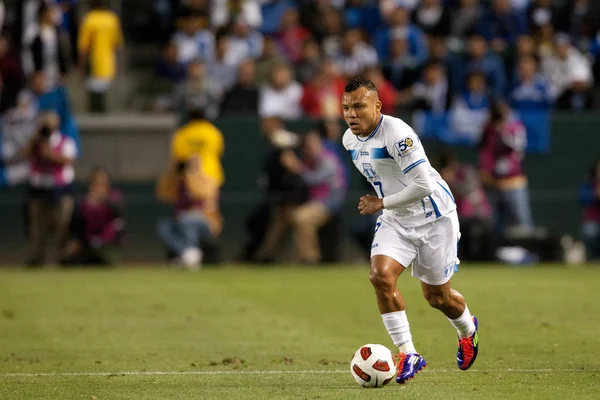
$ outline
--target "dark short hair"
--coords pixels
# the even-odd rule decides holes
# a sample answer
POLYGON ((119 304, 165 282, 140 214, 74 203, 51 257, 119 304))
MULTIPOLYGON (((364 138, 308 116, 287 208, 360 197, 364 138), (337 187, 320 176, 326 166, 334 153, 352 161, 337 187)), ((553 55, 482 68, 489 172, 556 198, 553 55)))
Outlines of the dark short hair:
POLYGON ((348 82, 344 89, 344 92, 350 93, 362 87, 364 87, 368 90, 373 91, 377 91, 376 85, 371 81, 367 79, 360 77, 358 77, 353 79, 348 82))

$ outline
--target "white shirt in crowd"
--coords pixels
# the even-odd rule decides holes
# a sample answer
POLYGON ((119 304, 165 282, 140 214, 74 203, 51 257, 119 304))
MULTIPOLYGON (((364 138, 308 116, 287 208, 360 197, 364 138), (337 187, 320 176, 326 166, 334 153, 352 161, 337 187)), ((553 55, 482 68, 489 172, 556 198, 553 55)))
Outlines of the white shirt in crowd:
POLYGON ((301 101, 303 93, 303 88, 299 83, 294 81, 283 89, 277 90, 272 85, 267 85, 261 88, 259 96, 259 102, 258 109, 260 117, 269 117, 276 116, 287 120, 300 118, 302 116, 301 101))

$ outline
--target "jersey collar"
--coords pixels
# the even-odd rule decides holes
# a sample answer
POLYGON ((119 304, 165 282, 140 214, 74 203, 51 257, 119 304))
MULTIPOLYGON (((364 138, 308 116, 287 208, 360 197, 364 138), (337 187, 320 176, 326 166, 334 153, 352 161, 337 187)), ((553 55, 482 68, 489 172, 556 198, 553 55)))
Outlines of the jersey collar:
POLYGON ((369 140, 376 135, 379 130, 383 120, 383 115, 381 115, 380 120, 376 127, 370 134, 367 138, 363 140, 358 136, 356 136, 357 139, 362 142, 365 142, 369 140))

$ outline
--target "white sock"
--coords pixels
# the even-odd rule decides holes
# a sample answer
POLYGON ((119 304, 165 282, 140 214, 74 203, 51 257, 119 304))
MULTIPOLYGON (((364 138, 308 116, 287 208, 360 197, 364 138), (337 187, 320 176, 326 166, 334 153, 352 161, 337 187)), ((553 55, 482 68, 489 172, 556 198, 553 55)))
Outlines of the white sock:
POLYGON ((459 318, 455 319, 448 319, 457 330, 459 337, 463 338, 471 336, 475 331, 475 326, 471 315, 467 306, 466 305, 463 314, 459 318))
POLYGON ((396 346, 398 346, 400 353, 406 354, 413 353, 417 353, 413 343, 408 321, 405 311, 398 311, 396 312, 382 314, 383 322, 392 340, 396 346))

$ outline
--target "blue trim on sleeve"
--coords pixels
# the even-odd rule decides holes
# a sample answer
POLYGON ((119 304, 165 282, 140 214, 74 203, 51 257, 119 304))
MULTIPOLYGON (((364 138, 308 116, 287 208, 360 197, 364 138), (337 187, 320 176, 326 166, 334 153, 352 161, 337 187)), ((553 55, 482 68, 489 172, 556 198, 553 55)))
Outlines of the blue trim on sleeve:
POLYGON ((449 196, 455 204, 456 204, 455 200, 450 191, 444 187, 441 183, 436 181, 441 188, 442 186, 442 188, 449 196))
POLYGON ((403 173, 407 173, 414 168, 419 165, 426 162, 426 160, 425 159, 421 159, 417 161, 408 166, 407 168, 403 170, 403 173))
POLYGON ((431 203, 435 213, 436 217, 436 219, 441 217, 442 216, 439 210, 437 205, 431 196, 428 196, 429 199, 431 203))
POLYGON ((358 158, 358 150, 353 149, 349 149, 347 150, 350 155, 352 160, 357 160, 358 158))

